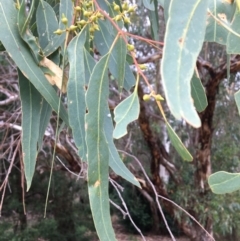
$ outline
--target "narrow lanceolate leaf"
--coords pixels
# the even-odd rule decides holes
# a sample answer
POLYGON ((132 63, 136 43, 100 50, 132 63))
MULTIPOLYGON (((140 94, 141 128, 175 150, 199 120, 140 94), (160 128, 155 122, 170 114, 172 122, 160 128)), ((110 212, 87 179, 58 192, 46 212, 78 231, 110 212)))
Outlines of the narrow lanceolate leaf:
POLYGON ((234 94, 235 102, 236 102, 239 114, 240 116, 240 90, 239 90, 234 94))
POLYGON ((193 158, 182 142, 178 136, 172 128, 169 123, 165 123, 167 124, 167 130, 171 143, 174 147, 178 153, 183 159, 183 160, 188 161, 192 161, 193 159, 193 158))
POLYGON ((237 7, 232 23, 231 24, 231 28, 234 32, 238 34, 238 36, 237 37, 235 33, 229 32, 227 40, 227 53, 230 54, 239 54, 240 52, 240 43, 239 45, 240 39, 240 20, 240 11, 237 7))
POLYGON ((19 78, 20 93, 22 110, 22 146, 23 154, 24 170, 26 179, 27 187, 27 191, 30 188, 35 168, 37 153, 37 145, 39 134, 40 121, 41 101, 41 96, 40 94, 26 77, 19 70, 18 74, 19 78))
POLYGON ((216 42, 220 44, 226 44, 227 41, 228 31, 223 25, 216 21, 212 15, 213 15, 217 18, 221 18, 224 19, 225 24, 230 24, 232 17, 234 13, 234 4, 231 3, 231 1, 214 0, 210 0, 208 6, 209 10, 212 14, 207 14, 207 20, 206 22, 207 24, 205 36, 205 41, 216 42))
POLYGON ((41 49, 39 45, 36 37, 34 36, 33 35, 29 27, 29 23, 30 23, 36 2, 37 1, 33 0, 29 11, 27 15, 28 16, 25 16, 26 12, 26 5, 25 1, 22 1, 20 8, 18 12, 18 17, 17 24, 19 31, 20 35, 22 38, 28 45, 31 50, 36 62, 40 62, 42 58, 41 51, 41 49))
POLYGON ((39 43, 42 49, 44 49, 52 40, 55 36, 54 31, 56 31, 58 28, 58 23, 56 15, 52 7, 46 2, 42 0, 40 0, 39 3, 36 14, 36 21, 38 33, 39 41, 39 43))
POLYGON ((124 85, 124 89, 128 91, 135 85, 136 81, 135 77, 131 69, 129 64, 126 61, 125 66, 125 72, 124 85))
POLYGON ((105 136, 108 144, 109 152, 109 165, 115 173, 123 178, 128 181, 140 188, 142 188, 141 187, 138 181, 134 176, 128 169, 124 164, 119 155, 116 149, 115 145, 113 141, 113 125, 111 115, 109 111, 108 112, 107 114, 106 114, 104 126, 105 136))
MULTIPOLYGON (((20 37, 17 26, 17 11, 11 1, 0 0, 0 40, 13 60, 21 71, 32 83, 35 87, 52 107, 57 113, 58 107, 59 99, 53 87, 49 84, 44 75, 42 71, 39 67, 35 62, 31 54, 29 49, 20 37)), ((62 104, 61 105, 60 112, 60 116, 68 126, 68 117, 67 113, 62 104)))
MULTIPOLYGON (((61 21, 62 16, 64 15, 68 20, 68 26, 70 26, 72 21, 73 11, 73 2, 70 0, 61 0, 59 6, 59 23, 58 28, 62 30, 64 30, 66 27, 61 21)), ((65 31, 63 34, 59 35, 55 35, 50 42, 45 48, 43 51, 44 55, 47 56, 48 56, 54 52, 64 43, 66 35, 65 31)))
POLYGON ((115 129, 114 129, 113 133, 113 137, 117 139, 118 139, 127 134, 127 125, 138 118, 140 109, 139 101, 137 91, 137 87, 136 85, 134 92, 128 97, 119 104, 114 110, 114 119, 116 123, 115 129))
POLYGON ((154 1, 147 0, 143 0, 143 3, 144 7, 152 11, 154 11, 155 10, 154 1))
POLYGON ((108 186, 109 152, 108 146, 104 132, 104 123, 105 115, 108 103, 108 67, 109 55, 105 55, 95 66, 92 73, 89 84, 86 96, 87 111, 86 118, 86 139, 88 163, 88 187, 90 204, 95 225, 100 240, 105 241, 112 241, 116 240, 115 237, 111 222, 109 204, 108 186))
POLYGON ((158 32, 159 26, 158 9, 158 4, 157 0, 155 0, 153 1, 154 5, 154 11, 151 11, 149 10, 150 19, 151 27, 152 34, 155 40, 157 41, 159 40, 159 36, 158 32))
MULTIPOLYGON (((116 43, 113 47, 113 49, 110 55, 109 65, 109 69, 111 73, 118 82, 118 84, 120 92, 122 91, 123 86, 127 88, 128 90, 131 83, 131 82, 134 78, 132 77, 134 77, 132 73, 128 76, 129 70, 131 71, 129 65, 126 64, 126 55, 127 53, 126 44, 123 39, 119 37, 116 43)), ((95 33, 94 40, 97 48, 101 55, 104 55, 108 53, 111 47, 114 40, 114 37, 110 31, 109 33, 107 22, 103 21, 99 21, 100 31, 96 31, 95 33)))
POLYGON ((200 79, 194 74, 191 81, 191 93, 194 103, 194 105, 196 109, 198 112, 202 112, 207 106, 207 99, 204 88, 200 79))
POLYGON ((93 69, 95 65, 95 61, 94 59, 86 49, 85 47, 84 50, 84 56, 85 72, 85 84, 87 85, 89 82, 90 77, 93 69))
POLYGON ((114 77, 117 79, 118 84, 119 92, 122 92, 123 87, 124 83, 125 71, 125 66, 127 50, 126 44, 122 38, 123 37, 119 37, 113 48, 113 49, 111 53, 110 58, 109 68, 114 77))
POLYGON ((240 174, 238 173, 229 173, 224 171, 220 171, 210 175, 210 176, 208 180, 209 185, 213 193, 220 194, 222 194, 231 193, 240 189, 240 174))
POLYGON ((49 123, 52 111, 52 109, 51 107, 46 100, 42 97, 41 103, 40 120, 39 132, 38 145, 38 152, 41 149, 42 143, 46 128, 49 123))
POLYGON ((75 143, 78 149, 78 153, 82 160, 86 162, 86 152, 87 154, 85 139, 85 115, 86 111, 85 96, 85 76, 84 53, 84 46, 86 38, 85 30, 83 31, 73 39, 70 43, 68 47, 68 56, 70 67, 69 72, 68 89, 67 87, 68 98, 69 122, 73 132, 73 136, 75 141, 75 143))
POLYGON ((167 102, 172 113, 177 119, 184 118, 187 122, 195 127, 199 127, 201 123, 200 119, 194 107, 191 96, 191 88, 190 84, 193 73, 196 60, 201 49, 204 38, 205 30, 205 21, 207 13, 207 0, 194 0, 190 1, 186 0, 172 0, 170 4, 169 15, 166 30, 163 53, 163 58, 161 67, 163 84, 167 102))

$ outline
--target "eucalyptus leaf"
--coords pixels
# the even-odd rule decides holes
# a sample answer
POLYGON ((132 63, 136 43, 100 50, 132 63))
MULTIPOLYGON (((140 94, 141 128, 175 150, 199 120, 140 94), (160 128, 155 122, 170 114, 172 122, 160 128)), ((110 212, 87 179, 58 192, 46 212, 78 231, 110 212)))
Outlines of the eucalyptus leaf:
POLYGON ((159 39, 159 32, 158 34, 159 26, 158 9, 158 4, 157 0, 153 0, 154 6, 154 11, 150 11, 149 9, 149 14, 151 26, 152 35, 154 36, 154 40, 158 41, 159 39))
POLYGON ((88 88, 86 95, 86 103, 88 112, 86 115, 86 141, 87 147, 88 169, 88 187, 90 203, 92 213, 95 226, 100 240, 112 241, 116 240, 111 221, 110 213, 108 187, 109 183, 108 181, 109 171, 109 151, 104 132, 104 122, 106 110, 108 106, 108 67, 109 55, 104 55, 95 66, 91 75, 88 88))
POLYGON ((37 150, 37 146, 39 135, 40 123, 41 103, 42 99, 40 94, 27 78, 19 70, 18 72, 19 82, 21 102, 22 112, 22 149, 23 155, 24 171, 26 179, 27 187, 27 191, 29 190, 31 185, 33 176, 35 169, 36 160, 38 151, 37 150))
POLYGON ((87 150, 85 140, 85 121, 84 117, 86 112, 85 95, 85 75, 84 52, 84 46, 86 39, 86 35, 85 31, 83 31, 73 39, 70 43, 68 47, 68 57, 70 66, 69 73, 69 77, 67 89, 68 97, 68 107, 70 119, 69 120, 70 126, 71 126, 75 143, 78 149, 78 153, 82 160, 86 161, 87 150))
POLYGON ((110 58, 111 63, 110 63, 109 67, 111 72, 116 79, 117 79, 118 83, 119 92, 121 93, 123 88, 124 83, 125 71, 125 66, 127 50, 126 44, 122 38, 123 37, 119 37, 114 46, 111 53, 110 58))
POLYGON ((229 173, 224 171, 220 171, 210 175, 210 176, 208 180, 209 185, 213 193, 218 194, 222 194, 231 193, 240 189, 240 174, 238 173, 229 173))
POLYGON ((116 174, 120 176, 134 185, 135 185, 140 188, 142 188, 141 187, 138 181, 134 176, 128 169, 124 164, 120 157, 113 141, 113 125, 111 115, 109 111, 108 112, 105 117, 104 128, 105 136, 108 144, 109 152, 109 165, 116 174))
POLYGON ((207 104, 207 99, 204 88, 200 79, 194 74, 191 81, 191 94, 194 102, 194 106, 195 106, 197 111, 200 112, 201 112, 206 108, 208 103, 207 104))
POLYGON ((138 98, 137 87, 135 87, 135 89, 133 93, 119 104, 118 105, 114 110, 114 119, 116 123, 115 129, 114 129, 113 133, 113 137, 117 139, 118 139, 127 134, 127 125, 138 118, 140 110, 139 100, 138 98))
MULTIPOLYGON (((27 46, 21 38, 18 31, 17 24, 17 11, 11 1, 0 0, 0 25, 1 29, 0 34, 0 40, 13 60, 21 71, 23 72, 41 94, 57 113, 58 111, 59 99, 53 87, 49 83, 43 73, 40 67, 36 63, 33 58, 27 46)), ((68 126, 68 116, 66 111, 60 101, 60 116, 68 126)))
MULTIPOLYGON (((59 6, 59 23, 58 28, 62 30, 65 30, 66 27, 61 21, 62 16, 64 16, 68 19, 68 23, 67 26, 70 26, 72 21, 73 9, 73 2, 70 0, 61 0, 59 6)), ((58 48, 63 45, 66 37, 66 33, 64 32, 60 35, 56 35, 51 39, 50 43, 46 46, 44 50, 43 49, 44 56, 48 56, 50 55, 58 49, 56 48, 58 48)))
MULTIPOLYGON (((218 23, 213 17, 210 13, 207 16, 207 26, 205 36, 205 41, 214 42, 216 42, 220 44, 226 44, 227 41, 228 31, 223 25, 218 23)), ((234 13, 234 4, 233 4, 228 1, 216 0, 212 0, 210 1, 209 2, 209 10, 217 19, 220 14, 220 16, 224 16, 224 22, 230 24, 231 21, 234 13)))
POLYGON ((178 119, 183 118, 190 124, 195 127, 200 127, 201 122, 199 117, 192 102, 191 92, 191 88, 190 84, 197 58, 203 43, 205 31, 205 21, 207 13, 207 0, 194 0, 190 1, 186 0, 171 0, 169 11, 169 16, 167 24, 165 37, 164 41, 163 56, 161 67, 162 77, 162 81, 168 105, 173 115, 178 119))
MULTIPOLYGON (((128 90, 133 86, 135 82, 135 78, 130 67, 126 61, 126 53, 127 55, 126 45, 123 40, 122 38, 118 38, 117 42, 113 47, 111 53, 110 51, 109 69, 111 73, 118 82, 120 92, 121 92, 123 86, 126 90, 128 90)), ((96 46, 101 55, 104 55, 108 53, 111 48, 112 45, 114 40, 114 36, 109 31, 107 22, 103 21, 99 21, 100 31, 96 31, 95 33, 94 40, 96 46)))
POLYGON ((143 3, 144 7, 152 11, 156 10, 155 9, 154 2, 153 0, 143 0, 143 3))
POLYGON ((36 14, 36 20, 38 33, 39 39, 39 43, 42 49, 44 49, 52 40, 55 36, 54 31, 56 31, 58 27, 58 23, 56 15, 52 7, 46 1, 40 0, 39 3, 36 14))
POLYGON ((51 107, 46 100, 42 97, 41 100, 40 120, 39 132, 38 143, 38 151, 40 151, 42 146, 43 138, 47 127, 49 123, 52 111, 52 109, 51 107))
POLYGON ((240 44, 239 46, 240 38, 240 20, 240 10, 238 9, 236 9, 236 11, 234 15, 234 17, 231 24, 231 28, 234 32, 238 34, 239 36, 236 36, 236 34, 229 32, 227 39, 227 53, 230 54, 239 54, 240 52, 240 44))
POLYGON ((25 16, 26 12, 26 5, 25 1, 22 1, 21 4, 20 8, 18 12, 18 19, 17 24, 19 31, 20 35, 22 38, 28 45, 31 50, 37 64, 41 61, 43 57, 41 52, 42 52, 39 44, 36 37, 33 35, 29 27, 29 24, 31 20, 35 5, 36 0, 33 0, 29 11, 27 15, 28 16, 25 16))
POLYGON ((183 159, 183 160, 188 161, 192 161, 193 159, 193 158, 182 142, 178 136, 172 128, 169 123, 165 123, 167 124, 167 131, 172 144, 178 153, 183 159))

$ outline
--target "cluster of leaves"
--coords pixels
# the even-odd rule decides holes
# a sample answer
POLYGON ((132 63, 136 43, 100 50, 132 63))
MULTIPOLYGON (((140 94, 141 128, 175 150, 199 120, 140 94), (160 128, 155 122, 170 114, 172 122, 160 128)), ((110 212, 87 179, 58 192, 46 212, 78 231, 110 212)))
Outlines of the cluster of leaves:
MULTIPOLYGON (((184 160, 191 161, 192 157, 170 125, 166 118, 161 104, 162 98, 159 94, 154 92, 143 71, 144 67, 137 63, 134 46, 129 43, 129 38, 141 38, 130 34, 126 30, 130 21, 130 14, 136 9, 127 2, 113 1, 79 1, 63 0, 58 4, 41 0, 32 0, 28 9, 24 0, 15 2, 0 0, 0 39, 1 43, 17 65, 22 107, 22 145, 24 161, 24 168, 28 191, 30 187, 35 169, 35 160, 42 143, 43 136, 48 123, 52 109, 56 112, 66 125, 72 129, 74 140, 78 149, 78 153, 82 160, 88 164, 88 187, 90 202, 96 229, 101 240, 116 240, 110 218, 108 196, 108 187, 109 165, 117 175, 119 175, 133 184, 140 187, 137 180, 122 162, 113 141, 122 137, 127 133, 127 127, 129 123, 137 119, 139 112, 139 101, 137 91, 140 78, 144 80, 151 91, 146 100, 150 97, 154 99, 166 123, 168 133, 172 144, 184 160), (129 92, 135 84, 133 92, 115 108, 113 113, 115 124, 114 128, 108 104, 109 88, 108 71, 117 80, 120 97, 124 89, 129 92), (66 92, 68 99, 67 111, 52 85, 56 85, 60 90, 61 95, 66 92), (99 52, 101 56, 100 60, 96 62, 93 56, 95 52, 99 52), (64 70, 69 64, 69 77, 68 82, 64 70), (136 67, 136 75, 132 73, 131 65, 136 67)), ((159 29, 157 11, 158 4, 162 4, 167 23, 161 68, 162 81, 168 105, 172 113, 177 119, 182 118, 195 127, 199 127, 201 123, 197 111, 202 111, 207 106, 206 97, 198 73, 194 73, 196 61, 204 41, 215 41, 226 45, 228 54, 239 54, 239 21, 240 15, 239 6, 235 3, 202 0, 186 1, 175 0, 169 1, 150 1, 144 0, 143 4, 151 12, 151 26, 154 38, 157 39, 159 29)), ((212 175, 208 182, 215 193, 224 193, 239 189, 239 174, 233 174, 223 172, 212 175)), ((141 39, 159 50, 158 41, 141 39)), ((236 92, 235 98, 239 107, 240 92, 236 92)))

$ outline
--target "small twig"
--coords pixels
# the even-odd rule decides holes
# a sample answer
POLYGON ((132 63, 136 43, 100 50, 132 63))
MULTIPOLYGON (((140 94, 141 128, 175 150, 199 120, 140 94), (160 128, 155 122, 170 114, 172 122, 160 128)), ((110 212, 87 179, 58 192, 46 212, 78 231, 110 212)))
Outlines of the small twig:
POLYGON ((127 212, 126 212, 118 205, 110 199, 109 198, 110 203, 116 208, 123 214, 123 219, 125 219, 128 214, 127 212))
POLYGON ((129 218, 134 227, 139 233, 144 241, 146 241, 145 237, 144 236, 141 231, 134 222, 129 212, 126 204, 118 188, 118 186, 116 182, 110 178, 109 177, 110 182, 113 186, 117 192, 120 199, 126 211, 126 214, 129 218))
POLYGON ((0 192, 3 188, 2 195, 0 205, 0 215, 1 217, 1 212, 4 198, 7 184, 9 176, 11 172, 15 158, 17 154, 19 146, 20 146, 20 140, 19 140, 17 145, 14 151, 11 162, 10 161, 10 165, 9 167, 5 178, 0 188, 0 192))
POLYGON ((66 170, 73 175, 79 178, 83 178, 86 176, 84 175, 81 176, 80 174, 77 174, 71 171, 61 160, 57 155, 56 157, 57 159, 66 170))

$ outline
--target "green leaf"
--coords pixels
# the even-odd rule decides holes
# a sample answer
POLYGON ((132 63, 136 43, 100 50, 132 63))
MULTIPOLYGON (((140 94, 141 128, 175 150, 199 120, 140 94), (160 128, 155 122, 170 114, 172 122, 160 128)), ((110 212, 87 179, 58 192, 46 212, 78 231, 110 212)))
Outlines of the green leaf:
POLYGON ((26 77, 18 70, 19 82, 20 92, 22 111, 22 147, 23 157, 24 169, 27 185, 27 192, 30 188, 35 168, 37 153, 37 145, 39 134, 40 121, 41 101, 41 95, 26 77))
MULTIPOLYGON (((227 40, 227 53, 230 54, 239 54, 240 52, 240 37, 235 35, 234 33, 230 32, 229 32, 227 40)), ((240 10, 238 9, 237 8, 233 19, 233 20, 231 24, 231 28, 232 30, 240 35, 240 10)))
POLYGON ((240 116, 240 90, 239 90, 234 94, 235 102, 236 102, 239 114, 240 116))
POLYGON ((39 134, 38 143, 38 152, 41 148, 43 139, 45 132, 46 129, 50 119, 52 111, 52 109, 50 105, 48 103, 44 98, 42 98, 41 103, 40 120, 39 134))
POLYGON ((151 27, 152 34, 154 38, 154 40, 158 41, 159 39, 159 32, 158 34, 159 26, 158 9, 158 5, 157 0, 153 0, 154 6, 154 11, 151 11, 149 10, 150 19, 151 27))
POLYGON ((94 59, 84 47, 84 55, 85 71, 85 84, 87 85, 89 82, 90 77, 93 69, 95 65, 95 61, 94 59))
POLYGON ((167 130, 171 143, 174 147, 178 153, 183 159, 183 160, 188 161, 192 161, 193 159, 193 158, 184 145, 178 136, 172 128, 168 122, 167 123, 167 130))
MULTIPOLYGON (((31 54, 29 49, 20 37, 17 26, 17 12, 13 5, 11 1, 0 0, 0 25, 1 29, 0 34, 0 40, 13 60, 21 71, 23 72, 41 94, 57 113, 58 107, 59 99, 53 87, 49 84, 42 71, 39 67, 35 62, 31 54)), ((68 126, 68 116, 66 110, 61 103, 60 116, 68 126)))
POLYGON ((85 140, 85 119, 84 119, 86 111, 85 96, 85 79, 84 50, 84 46, 86 39, 86 35, 85 31, 83 31, 73 39, 70 43, 68 47, 68 57, 70 66, 69 73, 69 77, 67 89, 68 97, 68 108, 70 119, 69 117, 69 122, 73 132, 73 136, 75 141, 75 143, 78 149, 78 153, 82 160, 86 162, 86 158, 87 150, 85 140))
MULTIPOLYGON (((59 10, 59 24, 58 28, 62 30, 63 30, 66 28, 65 26, 61 21, 62 16, 64 15, 68 20, 68 26, 70 26, 72 21, 73 11, 73 2, 70 0, 62 0, 60 1, 59 10)), ((60 35, 55 35, 50 42, 43 51, 44 55, 44 56, 48 56, 57 50, 64 42, 66 37, 66 33, 64 31, 64 33, 59 36, 60 35)))
MULTIPOLYGON (((211 14, 207 14, 207 26, 205 36, 205 41, 214 42, 216 42, 220 44, 226 44, 227 41, 228 31, 224 26, 220 24, 213 18, 211 14)), ((209 9, 212 14, 217 18, 218 18, 219 14, 225 17, 225 21, 231 22, 234 11, 234 4, 231 3, 227 1, 217 0, 212 0, 210 1, 209 2, 209 9)))
POLYGON ((240 174, 238 173, 229 173, 224 171, 220 171, 213 174, 208 178, 208 182, 211 189, 213 193, 218 194, 222 194, 231 193, 240 189, 240 174))
POLYGON ((113 125, 111 115, 109 111, 108 112, 107 114, 106 114, 104 127, 105 135, 108 145, 109 151, 109 165, 116 174, 120 176, 134 185, 135 185, 140 188, 142 188, 141 187, 138 181, 134 176, 128 169, 124 164, 119 155, 113 141, 113 135, 112 137, 113 131, 113 125))
POLYGON ((200 79, 194 74, 191 81, 191 95, 194 101, 194 106, 195 106, 197 111, 200 112, 201 112, 206 108, 208 103, 207 104, 207 99, 204 88, 200 79))
POLYGON ((42 49, 44 49, 52 40, 55 36, 54 31, 56 31, 58 28, 58 23, 57 18, 53 9, 48 3, 42 0, 40 0, 39 3, 36 14, 36 20, 38 33, 39 39, 39 43, 42 49))
POLYGON ((155 11, 154 1, 152 0, 143 0, 143 3, 144 7, 152 11, 155 11))
POLYGON ((126 44, 122 38, 123 37, 119 37, 117 41, 114 46, 110 56, 110 61, 109 68, 114 77, 117 79, 118 83, 119 92, 121 93, 123 88, 124 83, 125 71, 125 66, 127 50, 126 44))
POLYGON ((136 85, 134 92, 128 97, 119 104, 118 105, 114 110, 114 119, 116 123, 115 129, 114 129, 113 133, 113 137, 117 139, 118 139, 127 134, 127 125, 131 122, 137 119, 139 115, 140 108, 137 90, 137 86, 136 85))
POLYGON ((129 64, 126 61, 125 66, 125 72, 124 85, 124 89, 128 91, 135 85, 136 81, 135 77, 131 69, 129 64))
POLYGON ((114 40, 114 38, 113 34, 109 32, 108 27, 108 23, 107 21, 99 20, 98 22, 100 30, 101 31, 95 31, 94 36, 94 42, 96 46, 96 47, 102 56, 108 53, 111 46, 114 40))
POLYGON ((165 0, 163 4, 164 12, 164 16, 165 22, 167 22, 169 15, 169 10, 171 1, 166 0, 166 2, 165 0))
POLYGON ((86 136, 88 164, 88 187, 90 204, 95 225, 100 240, 108 241, 112 241, 116 240, 114 232, 111 224, 108 189, 109 161, 109 151, 104 132, 104 122, 106 110, 108 106, 108 94, 109 90, 108 75, 108 67, 109 55, 105 55, 95 66, 92 73, 86 95, 86 101, 88 113, 86 115, 86 136))
POLYGON ((170 4, 169 15, 164 42, 163 57, 161 67, 163 85, 167 102, 172 113, 177 119, 184 118, 187 122, 195 127, 201 127, 201 122, 199 117, 192 102, 191 92, 191 88, 190 84, 197 58, 203 43, 205 31, 205 22, 207 10, 207 0, 194 0, 190 1, 186 0, 172 0, 170 4))
MULTIPOLYGON (((129 90, 132 86, 133 78, 135 84, 135 79, 129 66, 126 62, 126 58, 127 50, 126 45, 124 41, 120 36, 110 54, 109 67, 109 69, 111 73, 118 82, 119 90, 121 93, 123 85, 126 90, 129 90)), ((107 26, 107 22, 103 21, 99 21, 100 31, 96 31, 95 34, 94 38, 95 44, 97 48, 101 55, 104 55, 108 53, 111 47, 114 40, 114 36, 109 31, 107 26)))
POLYGON ((19 31, 20 35, 22 38, 28 45, 31 50, 37 64, 38 63, 43 59, 41 58, 43 58, 41 49, 35 36, 34 37, 29 27, 29 23, 30 23, 35 6, 35 0, 33 0, 29 11, 27 16, 25 16, 26 10, 26 5, 25 1, 22 1, 20 8, 18 12, 18 19, 17 24, 19 31))
POLYGON ((5 50, 5 48, 1 42, 0 40, 0 52, 6 51, 5 50))

